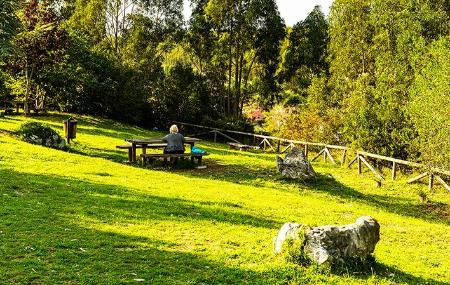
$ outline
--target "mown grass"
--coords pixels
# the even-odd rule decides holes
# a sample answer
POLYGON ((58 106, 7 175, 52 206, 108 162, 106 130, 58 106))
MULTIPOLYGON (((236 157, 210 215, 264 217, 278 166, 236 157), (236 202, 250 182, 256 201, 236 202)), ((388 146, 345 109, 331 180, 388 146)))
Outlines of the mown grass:
POLYGON ((420 205, 416 191, 426 185, 406 185, 406 177, 384 183, 382 188, 377 188, 370 174, 356 175, 356 171, 318 162, 313 165, 322 178, 305 184, 284 180, 276 173, 273 154, 247 153, 229 150, 222 144, 203 142, 199 145, 212 154, 206 160, 207 170, 148 168, 123 164, 127 154, 114 148, 128 137, 159 137, 163 134, 91 117, 79 117, 78 137, 69 153, 20 142, 12 133, 26 121, 35 120, 47 123, 62 132, 62 122, 68 115, 53 114, 45 117, 26 118, 18 116, 0 118, 0 284, 133 284, 140 281, 146 284, 441 284, 450 284, 450 223, 449 212, 450 194, 439 188, 429 194, 430 204, 420 205), (284 222, 293 221, 311 225, 352 223, 361 215, 372 215, 381 223, 381 239, 375 251, 376 265, 370 273, 352 272, 337 274, 313 267, 305 268, 290 263, 272 254, 272 239, 284 222))

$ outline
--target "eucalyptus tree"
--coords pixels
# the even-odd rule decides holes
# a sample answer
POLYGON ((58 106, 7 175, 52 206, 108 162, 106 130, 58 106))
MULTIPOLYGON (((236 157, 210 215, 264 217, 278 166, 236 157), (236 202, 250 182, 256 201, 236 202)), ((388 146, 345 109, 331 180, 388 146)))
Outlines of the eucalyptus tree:
POLYGON ((225 114, 237 118, 241 117, 243 102, 248 98, 249 84, 254 70, 258 63, 267 66, 266 73, 261 75, 267 79, 273 80, 278 59, 280 41, 284 38, 284 24, 279 14, 275 1, 271 0, 209 0, 205 7, 205 11, 209 21, 213 24, 213 32, 218 36, 218 44, 224 49, 226 57, 227 77, 226 81, 227 95, 225 109, 225 114))
POLYGON ((182 0, 75 0, 73 11, 67 23, 68 27, 75 33, 82 36, 95 47, 100 50, 104 50, 111 53, 119 60, 131 28, 132 28, 134 16, 141 16, 147 18, 151 21, 153 30, 157 31, 161 34, 181 28, 183 22, 182 9, 182 0))
POLYGON ((301 95, 306 96, 306 90, 309 86, 313 77, 324 73, 328 73, 328 63, 326 60, 328 40, 328 23, 325 16, 321 10, 320 6, 316 6, 311 13, 307 16, 305 20, 299 22, 292 27, 288 34, 282 55, 282 61, 278 70, 279 80, 282 84, 285 94, 291 91, 297 95, 301 95))

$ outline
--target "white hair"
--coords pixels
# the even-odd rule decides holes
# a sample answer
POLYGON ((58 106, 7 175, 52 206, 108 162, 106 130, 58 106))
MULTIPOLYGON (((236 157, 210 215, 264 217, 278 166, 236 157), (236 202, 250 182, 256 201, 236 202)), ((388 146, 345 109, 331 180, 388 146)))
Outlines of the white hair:
POLYGON ((177 125, 172 125, 170 128, 170 133, 175 134, 173 133, 178 133, 179 131, 177 125))

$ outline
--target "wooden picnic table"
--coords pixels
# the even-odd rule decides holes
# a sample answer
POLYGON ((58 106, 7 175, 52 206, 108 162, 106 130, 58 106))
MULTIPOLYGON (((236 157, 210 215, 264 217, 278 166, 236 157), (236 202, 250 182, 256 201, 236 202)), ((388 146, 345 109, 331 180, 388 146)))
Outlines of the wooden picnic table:
MULTIPOLYGON (((160 139, 128 139, 124 140, 131 144, 131 162, 136 162, 136 150, 138 147, 142 148, 142 153, 146 155, 146 150, 147 148, 151 148, 152 145, 156 145, 159 147, 163 147, 167 144, 163 141, 161 137, 160 139)), ((201 141, 200 139, 195 138, 185 137, 185 144, 191 145, 190 146, 191 150, 195 143, 201 141)))

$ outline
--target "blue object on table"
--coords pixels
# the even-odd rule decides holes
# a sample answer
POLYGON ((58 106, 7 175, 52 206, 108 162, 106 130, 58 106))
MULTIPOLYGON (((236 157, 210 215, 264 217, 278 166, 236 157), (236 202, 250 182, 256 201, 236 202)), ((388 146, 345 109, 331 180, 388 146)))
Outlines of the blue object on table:
POLYGON ((196 154, 206 154, 207 152, 195 146, 194 145, 191 149, 191 153, 196 154))

